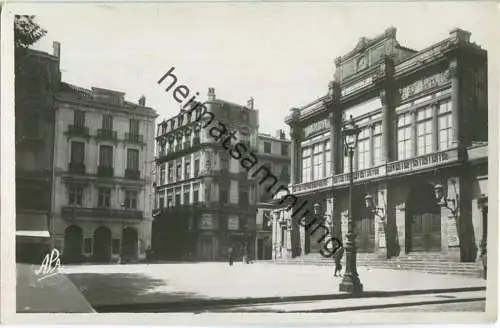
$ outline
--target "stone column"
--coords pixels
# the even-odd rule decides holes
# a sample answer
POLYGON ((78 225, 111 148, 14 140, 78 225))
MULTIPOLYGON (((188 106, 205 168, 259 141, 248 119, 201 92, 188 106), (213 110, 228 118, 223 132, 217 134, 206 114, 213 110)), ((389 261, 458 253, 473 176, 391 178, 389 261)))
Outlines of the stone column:
POLYGON ((300 117, 300 110, 296 108, 291 108, 290 111, 292 116, 292 120, 290 124, 291 136, 291 167, 290 182, 292 185, 298 183, 300 180, 300 168, 301 164, 300 153, 300 147, 301 129, 298 124, 300 117))
POLYGON ((388 103, 388 95, 386 90, 380 90, 380 96, 382 104, 382 157, 385 162, 389 162, 392 161, 392 136, 393 128, 391 120, 392 116, 390 107, 388 103))
POLYGON ((418 130, 417 127, 418 123, 417 118, 417 111, 412 109, 410 113, 411 117, 411 157, 416 157, 418 152, 417 147, 418 130))
POLYGON ((439 136, 438 121, 438 117, 439 103, 436 103, 431 106, 432 114, 432 134, 433 138, 432 151, 436 153, 439 149, 439 136))
POLYGON ((451 82, 451 98, 452 114, 453 130, 453 134, 452 138, 453 142, 457 147, 461 146, 460 108, 460 77, 457 60, 456 59, 451 62, 449 67, 451 82))

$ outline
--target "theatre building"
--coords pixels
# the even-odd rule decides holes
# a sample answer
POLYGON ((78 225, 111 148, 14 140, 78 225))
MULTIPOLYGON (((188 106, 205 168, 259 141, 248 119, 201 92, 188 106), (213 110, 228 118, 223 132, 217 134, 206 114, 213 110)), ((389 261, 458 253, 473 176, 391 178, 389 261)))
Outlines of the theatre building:
MULTIPOLYGON (((231 157, 228 150, 223 145, 224 136, 217 142, 210 133, 211 127, 203 128, 204 120, 197 119, 202 115, 202 107, 193 102, 193 107, 161 122, 157 127, 157 152, 156 161, 157 179, 155 183, 155 205, 152 241, 152 249, 156 258, 167 259, 221 260, 227 258, 228 249, 232 247, 236 258, 242 256, 245 246, 252 257, 254 251, 256 206, 255 191, 255 180, 251 179, 238 160, 231 157)), ((210 88, 205 106, 214 116, 214 122, 222 122, 229 131, 235 131, 236 142, 234 138, 230 143, 244 142, 248 149, 255 149, 257 144, 258 112, 254 107, 252 99, 244 106, 216 98, 214 89, 210 88)))
MULTIPOLYGON (((357 252, 382 257, 432 256, 447 261, 477 262, 486 244, 488 159, 487 52, 470 40, 470 32, 458 29, 450 32, 449 37, 420 51, 409 49, 397 43, 395 28, 388 28, 384 33, 372 39, 362 38, 353 50, 335 60, 336 70, 327 94, 304 107, 292 109, 286 120, 291 129, 291 181, 290 190, 299 200, 297 204, 307 201, 309 212, 306 216, 306 223, 314 217, 312 204, 320 204, 319 216, 334 236, 345 240, 348 214, 349 160, 345 152, 342 130, 343 122, 351 117, 360 128, 353 164, 353 216, 355 223, 357 252), (375 205, 367 208, 366 203, 371 198, 375 205), (435 193, 443 195, 440 202, 435 193)), ((274 258, 290 258, 318 252, 323 245, 317 242, 324 234, 324 229, 318 229, 314 234, 297 224, 300 214, 295 217, 282 206, 274 212, 274 258)))

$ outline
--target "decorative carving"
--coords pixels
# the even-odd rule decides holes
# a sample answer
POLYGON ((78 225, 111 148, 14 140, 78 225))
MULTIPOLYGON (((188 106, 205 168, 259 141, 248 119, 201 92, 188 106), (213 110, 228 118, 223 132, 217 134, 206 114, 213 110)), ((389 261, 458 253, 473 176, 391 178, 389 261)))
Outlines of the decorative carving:
POLYGON ((389 27, 385 30, 384 35, 387 38, 391 39, 395 39, 396 37, 397 32, 397 28, 396 28, 392 26, 390 27, 389 27))
POLYGON ((336 57, 334 61, 336 67, 339 67, 341 64, 341 60, 343 59, 339 56, 340 57, 336 57))
POLYGON ((456 62, 451 62, 449 68, 446 73, 447 77, 447 79, 455 78, 458 77, 458 66, 456 62))
POLYGON ((387 93, 385 89, 381 89, 380 92, 380 97, 381 103, 384 107, 387 103, 387 93))
MULTIPOLYGON (((401 100, 407 99, 429 89, 435 88, 442 85, 446 84, 449 80, 449 74, 445 71, 423 79, 419 80, 408 85, 400 89, 401 100)), ((451 72, 451 65, 450 70, 451 72)))

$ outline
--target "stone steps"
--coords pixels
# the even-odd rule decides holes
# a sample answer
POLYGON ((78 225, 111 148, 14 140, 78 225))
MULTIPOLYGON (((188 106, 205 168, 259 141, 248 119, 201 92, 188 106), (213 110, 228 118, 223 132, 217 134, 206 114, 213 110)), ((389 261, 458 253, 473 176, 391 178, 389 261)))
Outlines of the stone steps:
MULTIPOLYGON (((362 253, 357 255, 357 263, 358 267, 369 268, 402 270, 424 272, 434 274, 446 274, 459 275, 473 277, 482 277, 483 270, 481 262, 455 262, 450 260, 451 256, 449 254, 435 253, 424 253, 420 254, 416 253, 388 259, 378 254, 370 254, 362 253)), ((302 264, 334 266, 334 260, 331 258, 325 258, 318 254, 308 254, 307 256, 290 259, 277 260, 276 263, 283 264, 294 264, 298 265, 302 264)))

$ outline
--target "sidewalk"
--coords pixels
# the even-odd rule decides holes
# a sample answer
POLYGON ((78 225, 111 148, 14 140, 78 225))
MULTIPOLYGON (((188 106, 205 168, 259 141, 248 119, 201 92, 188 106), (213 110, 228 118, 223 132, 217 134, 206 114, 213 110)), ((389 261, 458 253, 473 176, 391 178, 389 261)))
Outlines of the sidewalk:
MULTIPOLYGON (((219 305, 234 306, 263 303, 334 300, 342 300, 353 296, 337 291, 341 278, 333 277, 332 268, 312 265, 294 266, 284 266, 267 263, 242 264, 238 263, 231 267, 225 263, 179 263, 177 264, 149 264, 93 266, 66 266, 62 271, 82 290, 89 301, 99 312, 146 311, 190 311, 196 308, 208 308, 219 305)), ((484 295, 485 282, 483 279, 395 270, 359 268, 358 272, 365 289, 362 298, 385 298, 413 294, 479 291, 484 295)), ((353 299, 354 303, 360 299, 353 299)))
POLYGON ((35 270, 39 269, 39 266, 28 264, 16 264, 17 273, 16 290, 16 302, 17 312, 42 313, 90 313, 95 311, 76 286, 64 275, 60 273, 50 277, 40 280, 35 274, 35 270))

